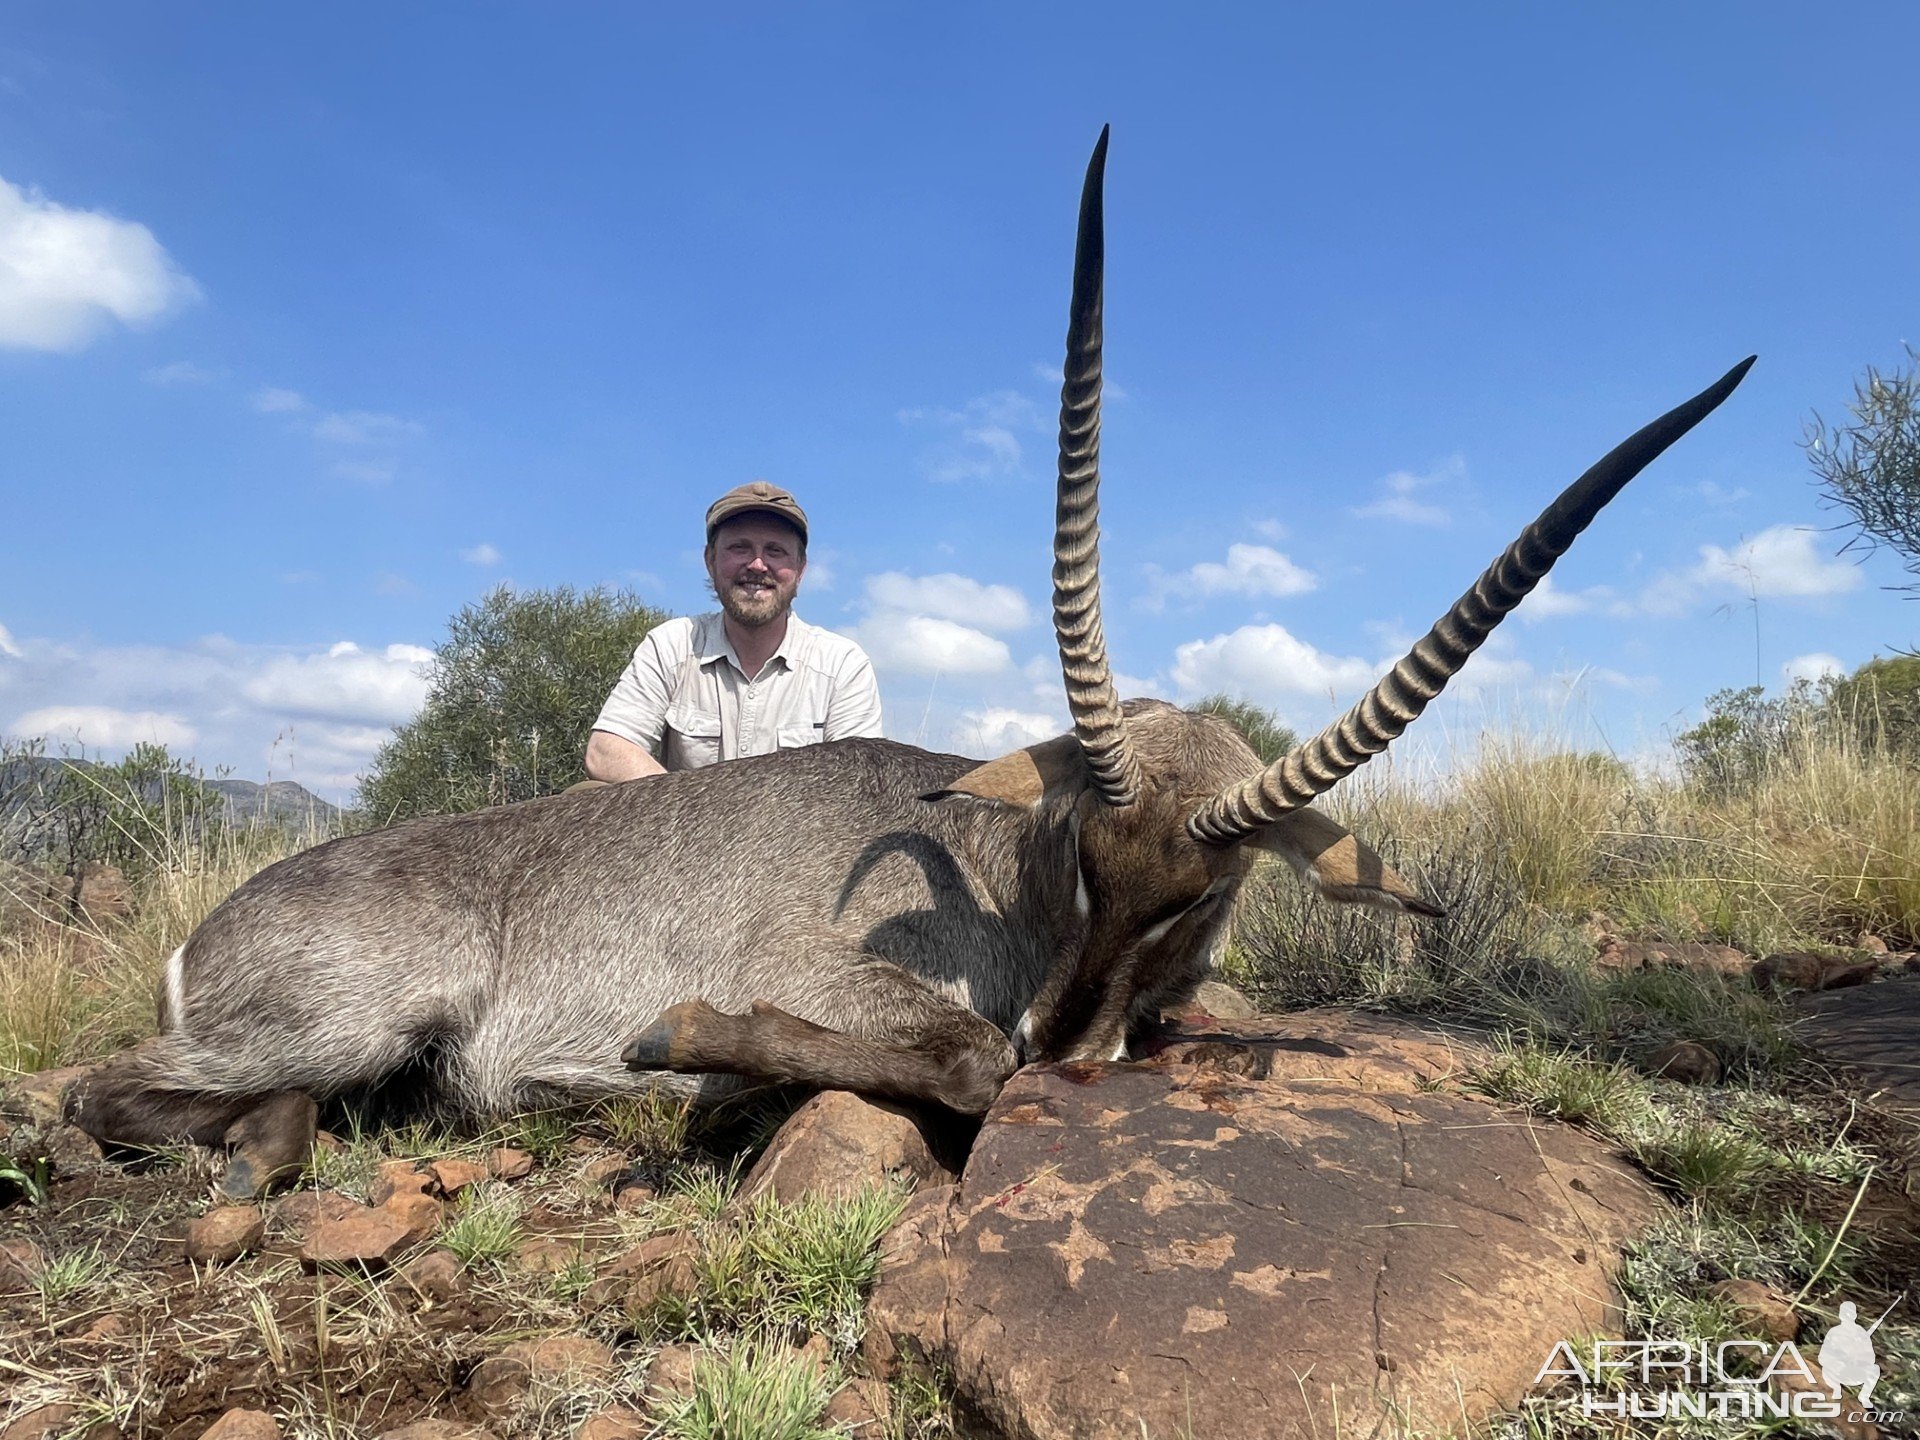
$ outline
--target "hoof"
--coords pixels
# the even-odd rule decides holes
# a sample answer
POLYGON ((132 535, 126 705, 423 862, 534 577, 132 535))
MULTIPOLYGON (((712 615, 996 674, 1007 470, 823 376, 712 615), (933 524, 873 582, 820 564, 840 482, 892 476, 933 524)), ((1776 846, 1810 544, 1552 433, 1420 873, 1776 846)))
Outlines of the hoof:
POLYGON ((663 1016, 629 1039, 621 1052, 621 1060, 631 1072, 671 1069, 670 1053, 675 1027, 663 1016))
POLYGON ((259 1197, 266 1187, 266 1182, 260 1178, 254 1166, 245 1156, 236 1154, 232 1159, 218 1189, 222 1199, 243 1203, 251 1201, 259 1197))

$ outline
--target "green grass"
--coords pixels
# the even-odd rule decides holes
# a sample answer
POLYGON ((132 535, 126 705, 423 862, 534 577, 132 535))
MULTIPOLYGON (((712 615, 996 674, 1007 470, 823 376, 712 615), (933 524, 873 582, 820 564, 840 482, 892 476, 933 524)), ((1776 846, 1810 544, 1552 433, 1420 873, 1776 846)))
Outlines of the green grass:
POLYGON ((849 1199, 807 1198, 789 1205, 761 1196, 739 1213, 703 1227, 692 1259, 693 1279, 686 1292, 658 1295, 634 1321, 642 1330, 664 1338, 702 1340, 733 1334, 824 1335, 844 1354, 860 1341, 866 1292, 877 1274, 879 1243, 901 1212, 906 1198, 898 1188, 874 1188, 849 1199))
POLYGON ((517 1195, 501 1186, 490 1185, 462 1194, 456 1208, 456 1213, 437 1238, 436 1245, 453 1253, 468 1265, 496 1264, 514 1252, 523 1239, 522 1204, 517 1195))
POLYGON ((1535 1113, 1616 1135, 1637 1123, 1650 1105, 1650 1086, 1646 1080, 1621 1063, 1597 1064, 1584 1056, 1508 1041, 1499 1047, 1490 1063, 1472 1072, 1468 1084, 1485 1094, 1521 1105, 1535 1113))
POLYGON ((663 1406, 657 1433, 665 1440, 822 1440, 842 1433, 819 1426, 818 1417, 835 1385, 806 1361, 797 1359, 780 1347, 748 1339, 729 1348, 724 1354, 704 1356, 695 1364, 693 1394, 663 1406))

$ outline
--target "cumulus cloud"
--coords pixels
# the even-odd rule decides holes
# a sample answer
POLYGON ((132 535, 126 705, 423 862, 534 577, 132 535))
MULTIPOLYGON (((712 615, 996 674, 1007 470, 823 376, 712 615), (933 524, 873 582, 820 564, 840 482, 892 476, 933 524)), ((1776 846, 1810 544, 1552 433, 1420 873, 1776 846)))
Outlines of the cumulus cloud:
POLYGON ((1561 591, 1548 574, 1514 612, 1526 623, 1537 623, 1542 620, 1594 611, 1612 599, 1613 591, 1607 586, 1596 586, 1575 592, 1561 591))
POLYGON ((1465 463, 1463 457, 1455 455, 1431 472, 1423 475, 1407 471, 1398 471, 1384 477, 1379 483, 1382 494, 1380 498, 1363 507, 1354 508, 1350 513, 1361 518, 1385 519, 1403 523, 1438 527, 1450 524, 1450 514, 1444 508, 1415 498, 1419 491, 1441 483, 1456 483, 1465 477, 1465 463))
POLYGON ((1006 390, 975 398, 959 409, 917 408, 900 410, 897 417, 903 425, 928 429, 938 437, 921 457, 922 471, 933 481, 950 483, 1018 477, 1024 473, 1024 441, 1046 435, 1049 425, 1036 402, 1018 392, 1006 390))
POLYGON ((418 710, 431 686, 426 672, 434 653, 414 645, 394 644, 377 653, 364 651, 352 642, 338 642, 322 655, 282 656, 268 662, 244 684, 243 693, 257 706, 293 718, 401 723, 418 710))
POLYGON ((488 567, 499 564, 502 558, 501 553, 490 543, 482 542, 460 552, 461 558, 466 562, 477 566, 488 567))
POLYGON ((1687 571, 1660 576, 1643 590, 1638 605, 1643 612, 1661 615, 1680 615, 1708 597, 1733 595, 1760 598, 1810 598, 1843 594, 1859 588, 1863 580, 1856 565, 1828 554, 1819 530, 1805 525, 1779 524, 1728 548, 1711 544, 1700 546, 1698 562, 1687 571))
POLYGON ((957 753, 985 758, 1001 755, 1057 736, 1069 728, 1065 718, 1050 714, 997 707, 964 711, 951 731, 951 743, 957 753))
POLYGON ((96 750, 124 751, 141 742, 159 743, 177 751, 190 751, 199 738, 197 729, 180 716, 149 711, 130 712, 102 705, 49 706, 19 715, 11 727, 14 733, 96 750))
POLYGON ((409 643, 367 648, 346 640, 324 648, 244 645, 215 636, 182 646, 80 647, 24 638, 14 643, 5 663, 0 733, 105 752, 121 751, 142 740, 157 741, 208 770, 225 765, 244 778, 292 778, 337 801, 349 798, 367 764, 395 726, 411 719, 426 698, 432 651, 409 643))
POLYGON ((0 625, 0 655, 16 658, 20 658, 24 654, 14 641, 11 634, 4 625, 0 625))
POLYGON ((115 321, 132 327, 153 323, 200 295, 196 283, 179 269, 146 226, 99 212, 69 208, 0 178, 0 346, 70 352, 83 349, 115 321))
POLYGON ((1279 624, 1247 625, 1229 633, 1177 646, 1171 677, 1181 693, 1190 697, 1216 691, 1248 696, 1263 703, 1280 696, 1300 697, 1350 694, 1372 683, 1376 668, 1360 658, 1331 656, 1298 639, 1279 624))
POLYGON ((1317 577, 1269 546, 1237 542, 1229 545, 1226 562, 1201 562, 1182 573, 1169 575, 1155 566, 1148 566, 1150 589, 1142 604, 1152 610, 1162 609, 1169 597, 1208 598, 1232 594, 1252 598, 1289 596, 1313 590, 1318 584, 1317 577))
POLYGON ((871 577, 866 583, 867 600, 872 609, 914 613, 964 623, 988 632, 1019 630, 1032 622, 1026 597, 1010 586, 984 584, 963 575, 947 573, 916 577, 897 572, 887 572, 871 577))
POLYGON ((1788 686, 1800 681, 1816 682, 1827 677, 1847 674, 1847 668, 1837 657, 1825 652, 1814 652, 1794 657, 1783 664, 1780 671, 1788 686))
POLYGON ((850 632, 878 668, 916 674, 986 675, 1010 668, 1012 655, 1004 642, 970 626, 927 615, 882 611, 870 614, 850 632))
POLYGON ((308 400, 297 391, 278 387, 261 387, 250 396, 249 403, 255 411, 265 414, 288 413, 299 413, 311 408, 308 400))

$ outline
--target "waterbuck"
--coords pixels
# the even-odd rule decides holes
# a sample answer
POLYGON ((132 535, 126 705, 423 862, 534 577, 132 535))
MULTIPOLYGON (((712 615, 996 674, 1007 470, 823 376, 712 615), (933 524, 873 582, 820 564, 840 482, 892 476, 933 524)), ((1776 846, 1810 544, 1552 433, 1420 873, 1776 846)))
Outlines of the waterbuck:
POLYGON ((1074 732, 984 763, 877 740, 852 740, 465 815, 423 819, 321 845, 270 867, 228 897, 166 965, 157 1035, 80 1082, 68 1096, 69 1117, 101 1140, 145 1146, 182 1140, 236 1147, 223 1188, 244 1197, 308 1155, 319 1099, 402 1075, 473 1115, 662 1083, 707 1098, 741 1080, 843 1088, 977 1115, 1022 1061, 1124 1057, 1130 1029, 1198 981, 1256 851, 1279 853, 1323 896, 1427 915, 1440 913, 1310 801, 1392 742, 1624 483, 1730 394, 1751 361, 1619 446, 1550 505, 1394 669, 1339 721, 1266 768, 1224 722, 1153 701, 1118 702, 1107 663, 1098 601, 1097 508, 1103 281, 1103 131, 1081 197, 1061 419, 1053 610, 1074 732))

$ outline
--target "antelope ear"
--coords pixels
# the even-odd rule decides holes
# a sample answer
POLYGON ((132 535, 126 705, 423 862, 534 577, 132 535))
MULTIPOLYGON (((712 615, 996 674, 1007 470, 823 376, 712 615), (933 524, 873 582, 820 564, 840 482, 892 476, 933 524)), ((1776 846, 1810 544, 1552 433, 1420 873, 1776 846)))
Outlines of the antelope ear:
POLYGON ((1082 749, 1076 736, 1069 734, 991 760, 957 778, 949 787, 923 794, 920 798, 929 801, 966 798, 1020 808, 1035 808, 1045 800, 1086 789, 1088 779, 1082 749))
POLYGON ((1311 807, 1294 810, 1245 841, 1248 846, 1284 857, 1302 879, 1326 899, 1350 903, 1363 903, 1431 918, 1442 918, 1446 911, 1421 896, 1374 852, 1342 827, 1311 807))

